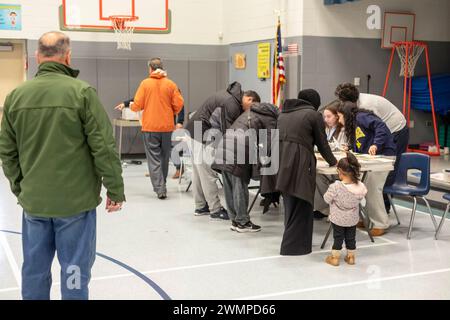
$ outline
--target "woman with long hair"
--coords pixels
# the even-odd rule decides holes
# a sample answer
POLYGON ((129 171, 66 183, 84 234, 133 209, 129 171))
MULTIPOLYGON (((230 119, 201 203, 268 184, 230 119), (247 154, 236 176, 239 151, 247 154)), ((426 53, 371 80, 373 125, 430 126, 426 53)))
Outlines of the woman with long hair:
MULTIPOLYGON (((325 125, 325 130, 329 144, 333 151, 348 150, 348 140, 346 135, 344 126, 339 121, 338 109, 341 103, 339 100, 335 100, 324 107, 323 112, 323 117, 325 125)), ((329 216, 329 204, 324 201, 324 195, 327 191, 330 185, 338 179, 338 175, 323 175, 319 174, 316 178, 316 187, 314 199, 314 219, 321 220, 329 216)))
POLYGON ((338 108, 339 108, 341 102, 339 100, 335 100, 326 106, 323 112, 323 116, 325 124, 325 129, 328 141, 332 147, 333 150, 338 150, 342 148, 346 148, 348 143, 344 128, 339 122, 338 108))
MULTIPOLYGON (((345 128, 345 131, 349 141, 349 149, 357 153, 375 155, 396 156, 396 147, 391 132, 383 121, 371 111, 359 108, 354 102, 344 102, 338 107, 339 121, 345 128)), ((378 172, 374 174, 369 173, 365 182, 368 190, 367 198, 366 211, 374 226, 371 232, 373 236, 380 236, 384 234, 389 227, 389 218, 386 211, 382 194, 384 185, 388 176, 389 172, 378 172)))

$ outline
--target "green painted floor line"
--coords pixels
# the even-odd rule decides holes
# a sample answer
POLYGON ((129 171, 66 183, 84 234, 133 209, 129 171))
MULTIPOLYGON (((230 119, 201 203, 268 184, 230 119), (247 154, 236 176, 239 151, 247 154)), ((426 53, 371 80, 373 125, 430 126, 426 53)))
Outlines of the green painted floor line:
MULTIPOLYGON (((394 199, 394 204, 408 208, 412 210, 413 204, 412 202, 396 199, 394 199)), ((429 212, 427 207, 426 205, 418 204, 417 206, 417 210, 422 212, 427 213, 429 212)), ((431 208, 434 215, 440 217, 443 215, 444 211, 439 209, 431 208)))

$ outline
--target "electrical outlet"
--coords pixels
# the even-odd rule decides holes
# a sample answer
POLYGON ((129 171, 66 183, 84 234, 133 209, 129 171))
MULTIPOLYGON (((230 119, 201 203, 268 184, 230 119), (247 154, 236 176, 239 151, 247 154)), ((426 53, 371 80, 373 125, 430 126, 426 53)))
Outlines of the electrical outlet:
POLYGON ((409 128, 414 128, 415 126, 415 124, 413 120, 411 120, 409 124, 409 128))
POLYGON ((432 127, 433 126, 433 122, 431 121, 426 121, 426 127, 432 127))
POLYGON ((359 77, 355 77, 354 80, 354 85, 356 86, 360 86, 361 81, 359 77))

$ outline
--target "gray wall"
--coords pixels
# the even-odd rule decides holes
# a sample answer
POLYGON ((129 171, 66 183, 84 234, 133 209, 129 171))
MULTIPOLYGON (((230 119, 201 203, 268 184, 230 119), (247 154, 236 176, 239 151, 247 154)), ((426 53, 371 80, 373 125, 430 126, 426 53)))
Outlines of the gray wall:
MULTIPOLYGON (((116 43, 73 42, 73 66, 81 71, 80 78, 88 82, 96 88, 110 118, 120 117, 120 113, 113 110, 114 106, 120 101, 133 96, 139 84, 148 75, 146 63, 149 57, 158 56, 163 59, 170 78, 178 84, 186 101, 186 111, 195 111, 209 95, 218 90, 225 88, 229 82, 240 81, 245 90, 252 89, 257 91, 264 101, 271 101, 271 79, 263 81, 257 78, 257 44, 264 41, 260 41, 226 46, 177 45, 165 44, 133 44, 132 52, 116 50, 116 43), (247 57, 247 68, 243 70, 235 70, 232 57, 238 52, 245 53, 247 57)), ((361 91, 366 92, 368 73, 372 76, 370 92, 376 94, 382 94, 390 54, 390 50, 380 49, 380 39, 366 39, 304 36, 285 39, 285 43, 299 43, 301 56, 290 56, 285 59, 287 75, 286 97, 293 98, 301 88, 316 88, 321 95, 323 103, 333 100, 336 85, 343 82, 353 82, 354 77, 361 77, 361 91)), ((450 42, 429 42, 431 69, 433 74, 450 72, 450 42)), ((431 118, 429 113, 414 111, 412 116, 415 121, 415 127, 411 132, 411 143, 433 140, 433 130, 425 125, 431 118)), ((389 90, 387 98, 402 109, 402 79, 398 76, 400 68, 399 59, 395 57, 389 90)), ((136 128, 125 129, 123 150, 127 153, 143 153, 140 134, 136 128), (133 139, 138 142, 132 144, 133 139)), ((29 63, 28 77, 34 76, 37 68, 33 55, 36 48, 36 41, 28 41, 29 63)), ((416 71, 416 75, 424 75, 426 71, 424 59, 420 59, 416 71)), ((273 52, 273 40, 266 40, 272 43, 273 52)))
MULTIPOLYGON (((262 101, 271 102, 271 89, 272 79, 270 78, 263 81, 257 77, 257 62, 258 44, 264 42, 271 42, 271 66, 273 62, 274 40, 271 40, 266 40, 240 44, 231 44, 229 50, 229 66, 230 82, 237 81, 243 85, 244 90, 255 90, 260 94, 262 101), (234 64, 234 53, 242 53, 246 54, 246 58, 247 64, 246 69, 242 70, 235 69, 234 64)), ((300 56, 286 56, 284 59, 287 72, 287 84, 285 90, 287 97, 291 97, 296 96, 300 88, 300 72, 301 60, 300 56)), ((287 43, 300 43, 300 37, 296 38, 290 38, 287 43)))
MULTIPOLYGON (((97 89, 100 98, 107 112, 111 119, 120 117, 120 112, 114 110, 115 106, 123 100, 133 97, 141 81, 148 76, 147 60, 151 57, 161 57, 170 78, 176 82, 182 91, 185 101, 185 108, 186 114, 197 109, 209 95, 225 87, 228 81, 228 47, 220 46, 149 44, 133 44, 133 51, 117 51, 115 43, 72 42, 73 59, 72 63, 73 67, 80 70, 79 78, 89 83, 97 89)), ((141 134, 137 128, 124 128, 123 153, 144 153, 141 134)), ((37 41, 28 41, 29 63, 28 78, 32 78, 36 74, 37 66, 33 54, 36 49, 37 41)))
MULTIPOLYGON (((336 85, 343 82, 352 82, 355 77, 361 77, 361 92, 367 92, 367 75, 371 74, 370 93, 382 95, 387 70, 391 51, 380 48, 380 39, 360 39, 325 37, 303 37, 302 42, 303 59, 302 70, 302 88, 310 87, 317 89, 322 97, 323 103, 333 100, 336 85)), ((450 72, 450 42, 428 42, 429 46, 431 72, 434 74, 450 72)), ((415 126, 411 131, 411 143, 415 143, 427 141, 433 141, 434 136, 432 128, 426 126, 426 122, 431 120, 431 114, 413 110, 412 117, 415 121, 415 126)), ((400 62, 396 54, 394 61, 387 98, 393 102, 398 108, 402 109, 403 93, 403 78, 399 78, 400 62)), ((425 55, 422 56, 416 68, 416 75, 426 75, 425 55)))

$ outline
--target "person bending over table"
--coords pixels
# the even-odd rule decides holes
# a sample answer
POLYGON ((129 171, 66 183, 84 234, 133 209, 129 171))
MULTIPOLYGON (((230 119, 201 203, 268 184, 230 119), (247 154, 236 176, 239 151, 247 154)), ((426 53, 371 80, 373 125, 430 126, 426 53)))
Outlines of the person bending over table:
MULTIPOLYGON (((384 97, 372 94, 360 93, 357 87, 350 83, 345 83, 338 86, 335 93, 339 100, 343 102, 347 101, 356 103, 360 108, 372 111, 386 124, 393 136, 393 140, 396 145, 396 161, 394 165, 394 170, 390 172, 386 181, 385 187, 394 184, 396 172, 398 171, 398 167, 401 154, 406 153, 409 141, 409 130, 405 116, 400 111, 396 106, 384 97)), ((383 194, 384 200, 387 213, 390 211, 390 203, 386 194, 383 194)))
MULTIPOLYGON (((396 146, 393 140, 393 137, 389 129, 383 121, 371 111, 359 108, 354 102, 343 102, 338 109, 339 121, 345 128, 346 134, 349 139, 349 146, 351 150, 358 153, 374 155, 396 156, 396 146)), ((385 209, 383 197, 382 193, 384 185, 388 176, 389 172, 378 172, 374 174, 369 173, 365 182, 368 190, 365 209, 374 226, 371 232, 372 236, 382 236, 390 226, 389 218, 385 209)), ((363 226, 360 222, 359 226, 363 226)))

